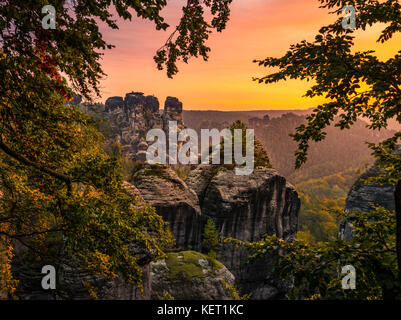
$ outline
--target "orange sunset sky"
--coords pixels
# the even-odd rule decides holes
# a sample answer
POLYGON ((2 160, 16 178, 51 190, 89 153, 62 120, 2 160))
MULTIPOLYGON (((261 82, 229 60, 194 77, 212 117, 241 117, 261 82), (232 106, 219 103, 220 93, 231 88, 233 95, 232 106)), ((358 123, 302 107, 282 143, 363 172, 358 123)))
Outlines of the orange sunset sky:
MULTIPOLYGON (((124 96, 126 92, 139 91, 158 97, 162 107, 166 96, 176 96, 182 101, 186 110, 255 110, 278 109, 305 109, 316 106, 321 100, 302 97, 311 83, 299 81, 289 81, 268 85, 253 82, 252 77, 265 75, 270 71, 253 63, 253 59, 262 59, 268 56, 280 57, 288 50, 289 46, 304 39, 312 41, 321 26, 335 21, 336 17, 327 10, 319 8, 319 0, 233 0, 231 17, 226 29, 221 33, 213 33, 207 43, 211 48, 209 61, 205 62, 201 59, 191 59, 189 64, 179 63, 179 74, 172 79, 167 78, 165 71, 158 71, 153 60, 154 53, 164 43, 174 26, 178 23, 185 0, 169 0, 168 5, 162 13, 170 27, 167 32, 156 31, 153 23, 135 17, 131 22, 127 21, 119 23, 120 30, 102 29, 105 40, 117 46, 103 55, 102 66, 107 75, 101 83, 102 100, 115 95, 124 96)), ((377 44, 376 40, 383 25, 377 25, 365 31, 356 32, 356 50, 374 49, 381 58, 386 59, 394 55, 400 48, 400 35, 385 44, 377 44)))

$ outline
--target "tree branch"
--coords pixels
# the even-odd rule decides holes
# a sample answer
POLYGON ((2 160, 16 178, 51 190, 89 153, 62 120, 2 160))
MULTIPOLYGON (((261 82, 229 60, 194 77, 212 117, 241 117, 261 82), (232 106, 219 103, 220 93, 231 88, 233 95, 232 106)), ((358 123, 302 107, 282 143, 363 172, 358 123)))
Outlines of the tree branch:
POLYGON ((62 181, 66 183, 67 187, 67 191, 70 195, 72 191, 72 178, 64 174, 45 167, 43 167, 29 160, 10 149, 0 140, 0 149, 4 151, 6 154, 24 164, 28 166, 33 167, 38 170, 62 181))

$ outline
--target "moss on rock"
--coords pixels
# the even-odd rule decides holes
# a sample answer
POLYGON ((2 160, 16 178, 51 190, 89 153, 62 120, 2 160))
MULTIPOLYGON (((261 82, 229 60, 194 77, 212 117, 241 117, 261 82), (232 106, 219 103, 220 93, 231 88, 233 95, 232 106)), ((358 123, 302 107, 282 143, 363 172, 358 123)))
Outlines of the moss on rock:
POLYGON ((183 276, 188 279, 195 278, 193 277, 202 278, 211 274, 204 271, 210 269, 212 275, 216 271, 222 268, 223 266, 220 262, 198 252, 192 251, 184 251, 182 252, 175 252, 169 253, 166 259, 166 263, 169 270, 169 275, 167 276, 171 279, 175 279, 179 278, 183 276), (203 261, 207 262, 207 265, 202 265, 203 261))

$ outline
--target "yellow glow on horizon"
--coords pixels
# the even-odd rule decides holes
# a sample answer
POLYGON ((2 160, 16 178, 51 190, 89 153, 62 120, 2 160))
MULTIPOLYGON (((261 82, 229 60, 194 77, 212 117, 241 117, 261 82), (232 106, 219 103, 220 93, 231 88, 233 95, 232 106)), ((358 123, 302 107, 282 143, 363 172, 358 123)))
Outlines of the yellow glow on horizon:
MULTIPOLYGON (((294 44, 303 40, 313 41, 320 27, 334 21, 334 16, 319 8, 316 0, 301 0, 283 1, 277 0, 244 2, 244 0, 233 1, 231 19, 226 30, 219 34, 212 34, 208 43, 212 50, 209 61, 205 62, 200 59, 191 59, 188 64, 179 63, 179 74, 172 79, 168 79, 164 71, 157 71, 152 58, 155 52, 165 40, 167 33, 156 32, 152 24, 139 22, 132 23, 124 22, 118 31, 109 31, 105 33, 106 39, 116 45, 116 49, 106 52, 103 61, 103 67, 108 76, 101 84, 104 101, 107 97, 117 95, 124 96, 127 92, 138 91, 157 96, 162 106, 166 96, 176 96, 182 101, 185 110, 255 110, 278 109, 308 109, 324 102, 324 97, 311 99, 302 97, 312 84, 311 82, 293 80, 266 85, 252 81, 252 77, 260 77, 273 71, 251 62, 255 59, 262 59, 268 56, 280 57, 294 44)), ((365 31, 356 32, 355 50, 376 50, 380 59, 388 59, 400 50, 401 36, 397 36, 382 45, 376 42, 383 25, 377 25, 365 31)))

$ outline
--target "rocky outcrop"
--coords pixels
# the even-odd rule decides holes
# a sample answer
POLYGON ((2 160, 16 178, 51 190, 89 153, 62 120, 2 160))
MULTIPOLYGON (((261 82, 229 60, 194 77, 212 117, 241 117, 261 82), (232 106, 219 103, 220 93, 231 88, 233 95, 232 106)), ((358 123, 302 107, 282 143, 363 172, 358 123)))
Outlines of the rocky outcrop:
POLYGON ((376 183, 368 183, 367 180, 371 177, 376 177, 380 175, 380 170, 374 166, 361 175, 351 188, 346 200, 345 207, 346 211, 359 211, 366 212, 372 210, 376 207, 383 207, 389 210, 395 210, 394 194, 395 186, 389 183, 381 185, 376 183))
POLYGON ((158 299, 162 296, 167 293, 177 300, 228 300, 233 298, 226 285, 234 285, 234 277, 230 271, 223 265, 219 262, 211 259, 201 253, 193 251, 186 251, 175 253, 169 253, 166 259, 159 259, 151 263, 151 277, 152 299, 158 299))
POLYGON ((182 104, 177 98, 167 97, 163 112, 159 108, 159 102, 157 98, 153 96, 146 96, 141 92, 132 92, 125 95, 125 98, 119 97, 111 97, 106 100, 105 105, 105 119, 107 119, 111 127, 111 133, 108 137, 109 142, 118 142, 122 145, 123 153, 129 158, 135 161, 145 162, 146 158, 146 151, 148 147, 148 143, 146 140, 146 134, 151 129, 161 129, 165 131, 167 138, 169 121, 177 121, 178 133, 184 128, 184 124, 182 114, 182 104))
MULTIPOLYGON (((351 188, 346 199, 345 208, 347 212, 357 211, 366 212, 373 210, 378 207, 383 207, 389 211, 395 210, 395 201, 394 197, 395 185, 388 183, 381 185, 377 183, 370 183, 366 181, 371 177, 378 177, 380 173, 379 167, 373 166, 360 176, 351 188)), ((352 232, 353 226, 346 220, 344 220, 340 223, 339 232, 339 237, 348 241, 352 238, 352 232)))
MULTIPOLYGON (((189 187, 193 188, 198 195, 203 218, 212 218, 215 222, 221 238, 231 237, 245 241, 257 241, 265 234, 274 234, 288 241, 295 238, 297 229, 300 200, 294 188, 281 176, 273 169, 261 167, 255 169, 251 176, 236 176, 234 171, 221 167, 202 165, 190 173, 186 181, 189 187)), ((240 248, 236 248, 228 244, 222 244, 218 254, 218 259, 235 275, 237 284, 242 291, 246 293, 252 292, 253 299, 266 299, 283 298, 290 284, 271 278, 271 269, 275 261, 275 257, 268 257, 262 261, 246 266, 242 265, 248 255, 240 248)))
POLYGON ((164 128, 168 128, 168 121, 177 121, 178 125, 181 126, 179 129, 182 129, 183 119, 182 113, 183 107, 182 103, 176 98, 174 97, 167 97, 165 103, 162 118, 163 118, 163 122, 164 128))
MULTIPOLYGON (((171 168, 165 166, 144 164, 137 169, 133 176, 132 182, 138 189, 145 201, 155 207, 157 212, 169 223, 169 227, 177 241, 177 246, 183 249, 201 250, 201 237, 205 223, 209 217, 214 220, 220 236, 220 240, 231 237, 245 241, 257 241, 265 234, 274 234, 288 241, 294 239, 297 229, 300 200, 294 188, 281 176, 274 169, 262 167, 255 168, 254 172, 248 176, 235 175, 235 171, 222 166, 200 165, 190 172, 184 183, 171 168)), ((243 293, 252 293, 253 299, 283 299, 291 284, 272 277, 272 268, 276 261, 276 257, 268 257, 250 265, 243 265, 247 258, 247 254, 243 249, 221 242, 218 252, 218 258, 235 276, 237 285, 243 293)))
POLYGON ((155 208, 157 213, 163 217, 163 219, 169 223, 169 227, 176 241, 176 245, 180 248, 199 250, 201 242, 202 222, 201 214, 197 194, 187 186, 170 167, 159 165, 154 165, 144 164, 133 174, 131 182, 136 186, 144 200, 155 208))
POLYGON ((124 110, 124 100, 122 97, 116 96, 115 97, 111 97, 106 100, 105 107, 105 111, 109 113, 111 113, 115 110, 120 110, 118 109, 124 110))
POLYGON ((187 185, 195 190, 199 198, 202 214, 215 220, 221 231, 221 236, 229 236, 246 241, 253 241, 258 240, 262 234, 274 234, 286 240, 292 240, 295 236, 297 226, 300 201, 295 189, 281 176, 274 169, 261 167, 255 169, 253 173, 247 176, 236 175, 234 171, 220 167, 201 165, 190 173, 186 181, 187 185))

